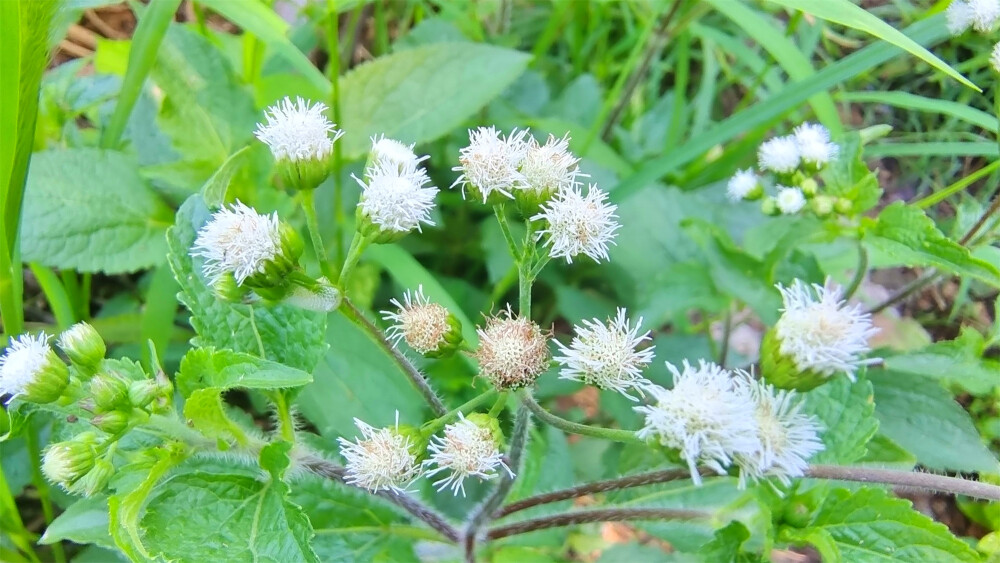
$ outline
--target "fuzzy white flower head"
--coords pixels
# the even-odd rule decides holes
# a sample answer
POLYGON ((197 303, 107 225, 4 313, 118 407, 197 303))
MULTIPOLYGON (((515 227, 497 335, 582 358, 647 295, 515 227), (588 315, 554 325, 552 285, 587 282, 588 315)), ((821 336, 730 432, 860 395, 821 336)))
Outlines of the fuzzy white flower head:
POLYGON ((738 170, 729 180, 727 186, 727 195, 731 201, 739 201, 744 199, 758 189, 760 181, 756 174, 749 168, 744 170, 738 170))
POLYGON ((398 433, 398 419, 399 415, 397 410, 396 417, 396 427, 377 429, 356 418, 353 420, 361 433, 361 437, 352 442, 344 438, 338 438, 341 448, 341 455, 346 459, 346 482, 376 493, 385 490, 402 493, 419 472, 416 456, 411 452, 411 439, 398 433))
POLYGON ((784 136, 771 139, 761 144, 758 151, 758 160, 760 168, 781 174, 789 174, 796 170, 800 162, 799 146, 794 137, 790 136, 784 136))
POLYGON ((950 33, 955 36, 962 34, 972 25, 973 19, 973 13, 972 8, 966 0, 955 0, 947 7, 946 14, 947 27, 950 33))
POLYGON ((277 212, 267 216, 259 214, 253 209, 238 201, 229 207, 224 207, 213 214, 211 219, 199 232, 192 249, 192 256, 204 257, 203 272, 213 286, 227 274, 231 273, 239 285, 249 277, 263 271, 267 262, 274 259, 281 251, 281 237, 277 212))
POLYGON ((420 223, 434 225, 430 218, 430 214, 434 207, 434 199, 439 190, 433 186, 424 186, 431 181, 425 171, 412 162, 401 168, 393 161, 383 159, 375 162, 366 171, 367 183, 361 179, 354 177, 363 190, 358 205, 365 216, 384 231, 403 233, 416 229, 420 231, 420 223))
POLYGON ((870 316, 858 305, 849 306, 842 298, 841 289, 829 283, 824 286, 816 284, 810 285, 797 279, 790 287, 776 285, 782 295, 784 305, 783 312, 774 329, 782 354, 790 357, 798 369, 812 371, 828 377, 843 371, 853 380, 856 370, 861 366, 879 362, 875 359, 866 360, 861 357, 869 351, 868 339, 879 331, 873 327, 870 316))
POLYGON ((579 186, 558 192, 551 201, 542 206, 541 212, 531 218, 532 221, 545 220, 548 226, 536 234, 539 239, 548 234, 546 245, 550 246, 550 255, 555 258, 564 257, 570 264, 578 254, 585 254, 596 261, 608 260, 608 245, 613 244, 619 224, 615 212, 618 206, 607 203, 608 195, 591 184, 585 197, 579 186))
POLYGON ((296 98, 294 102, 287 97, 265 110, 265 123, 258 123, 255 134, 258 139, 268 145, 275 159, 296 162, 308 160, 323 160, 331 154, 333 143, 344 134, 324 116, 327 108, 322 102, 313 104, 301 98, 296 98))
POLYGON ((408 345, 419 353, 424 354, 438 350, 450 329, 447 309, 439 304, 433 303, 423 293, 421 284, 415 292, 407 290, 404 294, 402 302, 394 298, 390 302, 396 307, 396 311, 381 311, 384 321, 393 323, 386 332, 388 337, 397 347, 400 340, 405 340, 408 345))
POLYGON ((519 169, 528 149, 528 143, 524 140, 527 130, 514 130, 505 138, 496 128, 491 126, 469 131, 470 145, 460 150, 460 166, 452 169, 462 173, 451 186, 461 185, 464 193, 467 186, 474 188, 485 203, 491 194, 498 193, 508 198, 513 198, 512 190, 525 183, 525 178, 519 169))
POLYGON ((748 390, 725 369, 715 364, 701 361, 698 367, 693 367, 685 361, 681 372, 671 364, 667 364, 674 377, 674 384, 670 390, 654 385, 648 386, 646 390, 656 402, 652 405, 636 407, 635 410, 645 416, 645 426, 636 433, 642 439, 655 438, 662 445, 679 451, 682 458, 687 461, 693 480, 699 486, 701 482, 698 465, 703 464, 722 475, 736 456, 753 452, 759 448, 758 428, 754 412, 755 406, 748 390))
POLYGON ((797 143, 801 159, 806 163, 820 166, 824 165, 835 159, 839 152, 839 145, 830 142, 830 131, 820 124, 810 123, 805 123, 794 129, 794 138, 797 143))
POLYGON ((1000 42, 998 42, 993 48, 991 52, 990 61, 994 71, 1000 73, 1000 42))
POLYGON ((982 33, 988 33, 993 31, 997 26, 998 20, 1000 20, 1000 0, 966 0, 971 14, 970 21, 971 27, 976 31, 982 33))
POLYGON ((408 169, 416 169, 420 162, 429 158, 428 156, 418 157, 413 150, 414 144, 407 145, 397 140, 387 138, 383 135, 378 137, 372 137, 372 148, 371 153, 374 161, 382 160, 384 163, 397 166, 400 171, 408 169))
POLYGON ((777 186, 778 190, 776 201, 777 206, 781 213, 787 215, 794 214, 801 210, 806 205, 806 200, 801 190, 796 187, 777 186))
POLYGON ((520 170, 524 177, 524 182, 520 187, 524 189, 533 190, 536 194, 549 193, 570 188, 576 185, 578 176, 588 176, 579 172, 578 165, 579 159, 569 152, 569 139, 568 134, 561 139, 550 135, 546 143, 541 146, 533 137, 527 142, 528 148, 521 164, 520 170))
POLYGON ((445 471, 449 472, 447 476, 433 483, 439 491, 450 487, 456 496, 460 492, 465 496, 464 481, 471 476, 486 480, 495 478, 500 466, 514 479, 514 474, 504 461, 493 433, 490 429, 479 425, 459 414, 460 420, 445 427, 442 437, 434 436, 428 446, 429 458, 423 462, 423 466, 430 467, 436 465, 436 469, 429 470, 424 474, 429 478, 445 471))
POLYGON ((568 347, 556 341, 557 346, 563 355, 553 359, 561 365, 560 378, 577 381, 618 392, 633 400, 638 400, 627 393, 634 388, 641 394, 642 390, 638 385, 642 380, 641 372, 654 358, 654 346, 636 350, 642 343, 651 339, 649 331, 640 335, 641 316, 633 327, 624 308, 618 308, 616 317, 604 324, 597 319, 583 321, 581 326, 575 327, 575 336, 568 347))
POLYGON ((480 342, 477 350, 473 355, 479 364, 481 375, 489 380, 498 390, 505 391, 528 386, 549 367, 549 352, 546 335, 537 324, 526 318, 514 315, 508 305, 507 309, 502 311, 496 316, 488 318, 485 327, 476 329, 480 342))
POLYGON ((756 419, 759 431, 759 446, 756 450, 736 455, 736 461, 740 468, 740 484, 744 487, 748 479, 754 481, 772 475, 786 485, 790 483, 790 479, 804 476, 810 458, 824 448, 819 436, 820 427, 813 417, 800 412, 801 405, 794 391, 779 390, 762 382, 754 380, 750 374, 742 372, 743 379, 754 401, 756 419))
POLYGON ((9 394, 16 396, 23 394, 28 386, 35 381, 48 362, 51 349, 48 343, 49 336, 43 332, 35 336, 24 334, 12 340, 5 352, 0 358, 0 395, 9 394))

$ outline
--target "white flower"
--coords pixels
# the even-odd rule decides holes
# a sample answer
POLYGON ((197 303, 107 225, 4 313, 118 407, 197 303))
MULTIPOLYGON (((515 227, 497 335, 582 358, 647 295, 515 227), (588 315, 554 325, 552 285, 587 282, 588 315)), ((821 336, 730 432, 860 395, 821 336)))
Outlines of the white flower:
POLYGON ((480 342, 477 350, 473 355, 479 364, 481 375, 489 380, 498 389, 502 391, 524 387, 530 384, 549 367, 549 353, 546 336, 537 324, 526 318, 513 315, 509 307, 496 316, 487 319, 485 327, 476 329, 480 342))
POLYGON ((486 203, 488 197, 496 192, 508 198, 513 198, 512 190, 525 183, 525 176, 518 170, 528 150, 528 145, 525 141, 526 130, 514 130, 505 139, 496 128, 491 126, 470 130, 470 145, 460 150, 460 160, 461 165, 452 169, 462 173, 451 186, 459 185, 463 186, 463 197, 466 185, 474 188, 486 203))
POLYGON ((331 154, 333 143, 344 134, 324 116, 327 108, 322 102, 313 104, 298 97, 294 102, 287 97, 265 110, 266 124, 257 123, 256 137, 270 147, 272 153, 277 160, 288 160, 293 162, 325 159, 331 154))
POLYGON ((756 174, 750 169, 739 170, 732 176, 727 185, 727 194, 730 200, 735 201, 739 201, 745 198, 752 193, 759 187, 760 181, 756 174))
POLYGON ((550 255, 555 258, 563 257, 571 264, 574 256, 585 254, 596 261, 608 259, 608 244, 614 244, 615 232, 620 226, 614 213, 618 206, 607 203, 608 195, 591 184, 585 197, 578 185, 559 192, 550 201, 543 205, 540 213, 532 217, 531 221, 546 220, 547 228, 539 231, 536 235, 539 240, 543 235, 548 234, 546 245, 550 246, 550 255))
POLYGON ((420 162, 429 158, 428 156, 418 157, 413 151, 414 144, 407 145, 397 140, 387 138, 383 135, 378 137, 372 137, 372 152, 373 161, 381 160, 388 165, 395 165, 400 171, 408 169, 416 169, 420 162))
POLYGON ((43 332, 35 336, 24 334, 12 340, 5 352, 0 358, 0 395, 7 394, 17 396, 26 392, 28 386, 35 382, 49 361, 49 356, 51 349, 48 343, 49 336, 43 332))
POLYGON ((956 36, 962 34, 972 25, 973 17, 972 8, 966 0, 954 0, 948 7, 946 11, 947 27, 950 33, 956 36))
POLYGON ((355 179, 363 189, 358 206, 364 215, 382 230, 405 233, 415 229, 420 230, 420 223, 434 225, 430 218, 430 213, 434 207, 434 199, 439 190, 435 186, 424 187, 430 180, 425 171, 411 162, 402 167, 397 162, 384 159, 380 159, 367 169, 365 175, 367 183, 355 176, 355 179))
POLYGON ((776 197, 776 204, 781 213, 788 215, 797 213, 805 206, 806 202, 805 198, 801 190, 796 187, 777 186, 778 190, 778 194, 776 197))
POLYGON ((467 419, 459 413, 460 420, 445 427, 443 437, 434 436, 428 448, 430 455, 422 464, 429 467, 437 464, 437 469, 429 470, 424 474, 429 478, 443 471, 450 472, 447 476, 433 483, 439 491, 450 487, 456 496, 460 492, 465 496, 464 482, 466 478, 474 476, 486 480, 497 477, 497 468, 502 467, 514 479, 514 474, 504 461, 492 431, 488 428, 482 427, 467 419))
POLYGON ((639 335, 640 318, 634 327, 630 325, 625 308, 618 308, 616 317, 605 324, 596 319, 582 322, 583 326, 575 327, 576 335, 568 347, 558 342, 556 344, 563 356, 554 357, 555 361, 563 366, 560 373, 562 379, 579 381, 602 388, 616 391, 633 400, 638 400, 626 393, 633 387, 641 393, 641 389, 636 384, 642 381, 641 372, 654 358, 654 347, 636 350, 643 342, 651 339, 649 331, 639 335))
POLYGON ((394 323, 387 331, 388 338, 397 346, 400 340, 405 340, 410 347, 422 354, 438 350, 450 329, 447 309, 439 304, 433 303, 423 294, 421 284, 415 292, 405 291, 402 304, 397 298, 390 301, 397 309, 396 311, 381 311, 384 321, 394 323))
POLYGON ((773 138, 765 142, 759 147, 758 154, 759 166, 763 169, 782 174, 789 174, 796 170, 800 162, 800 157, 798 144, 792 136, 785 136, 773 138))
POLYGON ((791 358, 798 369, 812 371, 828 377, 839 372, 845 372, 853 381, 855 372, 859 367, 879 360, 866 360, 861 357, 869 351, 868 339, 879 331, 872 326, 870 315, 862 311, 860 305, 849 306, 843 301, 840 288, 828 283, 825 287, 815 284, 811 287, 800 280, 795 280, 791 287, 777 286, 782 295, 784 304, 783 313, 774 328, 781 353, 791 358))
POLYGON ((411 451, 411 442, 409 438, 398 433, 398 418, 400 414, 396 411, 396 428, 385 428, 377 429, 356 418, 354 420, 363 437, 353 442, 341 437, 337 439, 341 446, 341 455, 346 459, 346 482, 376 493, 382 490, 393 491, 399 493, 405 492, 407 485, 420 473, 416 457, 411 451))
POLYGON ((825 449, 818 435, 820 429, 815 419, 800 412, 800 405, 795 392, 776 389, 752 378, 743 371, 744 381, 750 392, 755 405, 755 414, 759 432, 759 447, 753 451, 738 454, 735 459, 740 468, 740 483, 743 487, 748 479, 755 481, 767 476, 774 476, 787 486, 791 478, 803 476, 808 466, 808 460, 816 453, 825 449))
POLYGON ((991 32, 996 28, 998 20, 1000 20, 1000 0, 967 0, 968 6, 971 13, 971 25, 974 30, 981 33, 987 33, 991 32))
POLYGON ((1000 73, 1000 42, 998 42, 993 48, 991 52, 990 61, 993 68, 996 72, 1000 73))
POLYGON ((199 232, 192 249, 192 256, 204 257, 203 272, 213 286, 229 272, 233 275, 238 285, 254 274, 263 272, 266 264, 281 253, 281 238, 277 213, 266 215, 259 214, 253 209, 238 201, 228 208, 222 207, 199 232))
POLYGON ((643 439, 655 438, 663 446, 679 450, 681 457, 687 461, 693 480, 698 486, 702 483, 697 465, 704 464, 721 475, 726 475, 726 469, 737 455, 750 453, 759 448, 758 431, 753 400, 745 385, 741 385, 728 371, 715 364, 701 361, 696 369, 685 361, 683 371, 678 371, 672 364, 667 364, 674 377, 673 387, 669 390, 652 384, 646 389, 653 397, 655 404, 634 408, 645 416, 645 426, 636 434, 643 439))
POLYGON ((533 138, 529 139, 527 151, 521 163, 520 170, 525 180, 520 188, 531 190, 538 194, 550 193, 571 188, 576 185, 578 176, 588 176, 580 173, 577 165, 580 159, 569 152, 569 139, 568 134, 561 139, 550 135, 546 143, 542 146, 533 138))
POLYGON ((830 133, 823 125, 811 123, 805 123, 794 129, 794 138, 798 145, 800 156, 803 162, 816 165, 824 165, 835 159, 839 152, 839 146, 834 143, 830 142, 830 133))

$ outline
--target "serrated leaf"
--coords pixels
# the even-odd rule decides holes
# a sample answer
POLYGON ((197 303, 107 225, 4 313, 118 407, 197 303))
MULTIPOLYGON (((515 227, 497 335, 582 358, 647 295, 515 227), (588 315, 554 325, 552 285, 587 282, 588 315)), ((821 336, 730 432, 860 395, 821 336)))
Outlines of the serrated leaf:
POLYGON ((216 207, 223 204, 229 185, 237 171, 243 166, 250 150, 252 146, 247 146, 231 154, 226 160, 205 183, 200 190, 203 199, 209 207, 216 207))
POLYGON ((855 491, 837 489, 832 491, 813 517, 808 526, 802 529, 786 528, 782 534, 785 539, 798 543, 810 542, 824 552, 824 560, 858 563, 883 563, 891 561, 922 563, 933 561, 975 562, 981 560, 967 544, 952 535, 946 527, 915 511, 909 501, 892 497, 881 489, 862 489, 855 491))
POLYGON ((154 488, 167 472, 183 460, 183 456, 178 451, 154 450, 160 457, 150 469, 143 479, 127 492, 113 495, 108 498, 109 520, 109 530, 116 546, 134 562, 149 561, 152 557, 144 546, 139 527, 140 517, 147 500, 154 488))
POLYGON ((136 163, 123 153, 89 148, 42 151, 34 154, 27 181, 21 236, 23 261, 36 261, 48 266, 85 272, 124 273, 136 271, 162 263, 165 251, 164 234, 170 225, 171 210, 139 176, 136 163))
POLYGON ((994 473, 1000 472, 1000 463, 990 452, 980 437, 970 416, 938 382, 926 377, 889 371, 870 373, 875 395, 875 413, 880 421, 880 431, 914 455, 921 464, 933 470, 946 470, 994 473))
POLYGON ((888 357, 884 360, 886 367, 893 371, 929 377, 947 384, 955 384, 975 395, 984 395, 1000 384, 1000 379, 997 375, 1000 371, 1000 362, 984 357, 987 346, 983 335, 969 327, 963 327, 959 336, 954 341, 942 341, 936 342, 918 351, 888 357))
POLYGON ((698 552, 706 561, 726 561, 734 563, 749 563, 761 561, 761 556, 742 550, 743 545, 750 537, 750 533, 746 526, 737 521, 733 521, 724 527, 716 531, 712 540, 704 545, 698 552))
POLYGON ((873 392, 871 382, 864 380, 853 382, 843 376, 837 376, 832 381, 804 394, 802 412, 815 416, 822 427, 821 436, 825 449, 814 456, 810 461, 814 463, 827 463, 850 464, 860 459, 866 454, 866 445, 878 429, 878 420, 874 414, 873 392))
POLYGON ((1000 271, 996 266, 973 257, 968 249, 945 236, 923 210, 898 201, 884 208, 866 233, 864 240, 870 247, 907 266, 933 266, 958 275, 973 277, 993 286, 1000 286, 1000 271))
POLYGON ((190 425, 209 438, 227 440, 234 440, 237 444, 244 445, 248 443, 247 436, 241 427, 230 419, 227 415, 218 389, 196 389, 185 400, 183 413, 190 425))
POLYGON ((210 388, 224 390, 237 387, 259 389, 276 389, 296 387, 312 382, 312 376, 301 370, 246 354, 229 350, 218 350, 211 348, 197 348, 189 351, 183 358, 176 379, 178 388, 185 397, 195 389, 210 388))
POLYGON ((342 128, 349 133, 343 138, 345 158, 358 158, 370 150, 370 137, 381 134, 409 143, 421 143, 433 140, 453 130, 497 96, 521 74, 529 62, 529 56, 514 50, 489 45, 472 43, 439 43, 394 53, 357 67, 341 79, 342 128))
POLYGON ((150 554, 181 562, 195 562, 223 560, 235 562, 243 561, 284 563, 320 561, 309 545, 313 534, 309 520, 298 506, 287 500, 288 486, 278 479, 263 482, 244 476, 195 473, 176 475, 158 486, 148 502, 141 524, 144 542, 150 554))
POLYGON ((211 216, 200 195, 191 195, 177 212, 176 224, 167 233, 169 263, 181 288, 180 301, 192 312, 191 323, 198 335, 192 342, 195 346, 210 346, 260 357, 262 349, 264 358, 308 372, 313 370, 325 351, 326 315, 285 305, 269 306, 254 306, 220 301, 207 286, 199 263, 195 264, 189 253, 197 232, 211 216))

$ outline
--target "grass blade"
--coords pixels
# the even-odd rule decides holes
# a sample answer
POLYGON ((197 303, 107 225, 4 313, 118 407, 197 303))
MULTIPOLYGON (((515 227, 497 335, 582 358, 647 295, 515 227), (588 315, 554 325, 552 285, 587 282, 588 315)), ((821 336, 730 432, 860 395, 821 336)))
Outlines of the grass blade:
POLYGON ((996 132, 1000 123, 996 116, 963 103, 949 100, 925 97, 905 92, 878 91, 868 92, 846 92, 835 96, 839 101, 855 103, 867 103, 884 104, 903 109, 930 112, 954 117, 992 132, 996 132))

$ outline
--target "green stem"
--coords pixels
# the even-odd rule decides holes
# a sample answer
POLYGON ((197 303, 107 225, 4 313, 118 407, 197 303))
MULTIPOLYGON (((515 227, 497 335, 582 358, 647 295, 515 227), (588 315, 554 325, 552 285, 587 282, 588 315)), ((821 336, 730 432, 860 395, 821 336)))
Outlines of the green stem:
MULTIPOLYGON (((341 59, 339 37, 339 14, 334 0, 329 0, 328 5, 330 12, 328 19, 327 38, 328 66, 328 76, 331 83, 331 106, 333 121, 336 125, 341 123, 340 85, 339 78, 341 67, 341 59)), ((341 172, 343 162, 342 143, 336 142, 333 148, 333 169, 332 173, 334 192, 334 239, 336 264, 342 264, 344 259, 343 240, 344 235, 343 227, 346 221, 343 199, 343 181, 341 172)))
POLYGON ((471 411, 490 400, 496 396, 496 390, 492 389, 477 396, 456 408, 428 422, 421 426, 421 432, 428 436, 435 433, 442 428, 451 420, 455 418, 460 413, 464 414, 471 411))
POLYGON ((625 430, 602 428, 572 422, 555 415, 541 407, 527 391, 522 396, 522 403, 536 415, 542 421, 566 432, 609 440, 617 442, 646 445, 645 441, 637 437, 635 432, 625 430))
POLYGON ((316 258, 319 262, 322 273, 329 280, 333 280, 334 273, 330 264, 328 258, 319 228, 317 215, 315 209, 314 190, 306 190, 301 192, 302 205, 306 215, 307 225, 316 258))
POLYGON ((509 394, 508 392, 502 392, 498 397, 496 401, 488 413, 490 417, 496 418, 503 410, 506 406, 509 394))
POLYGON ((857 268, 851 281, 844 293, 844 299, 847 300, 851 299, 859 288, 867 273, 868 267, 868 254, 862 242, 858 240, 858 261, 857 268))
MULTIPOLYGON (((37 430, 33 427, 29 427, 25 433, 25 440, 31 465, 32 481, 36 489, 42 508, 44 518, 47 525, 51 524, 54 519, 54 513, 50 493, 50 488, 47 481, 41 471, 41 453, 38 442, 37 430)), ((54 542, 51 547, 55 563, 66 563, 66 558, 61 542, 54 542)))
POLYGON ((290 408, 290 404, 284 390, 275 390, 272 395, 275 405, 279 428, 282 439, 291 443, 295 443, 295 430, 290 408))
POLYGON ((31 262, 29 266, 44 294, 51 310, 56 319, 57 326, 61 330, 68 329, 75 321, 75 312, 69 295, 59 278, 52 270, 36 262, 31 262))
POLYGON ((507 243, 509 252, 515 262, 520 262, 522 258, 521 253, 518 249, 515 241, 510 230, 503 204, 494 205, 494 211, 504 237, 507 243))
POLYGON ((356 231, 339 277, 338 285, 343 288, 349 281, 350 275, 357 264, 364 250, 370 242, 370 238, 362 236, 359 232, 356 231))

